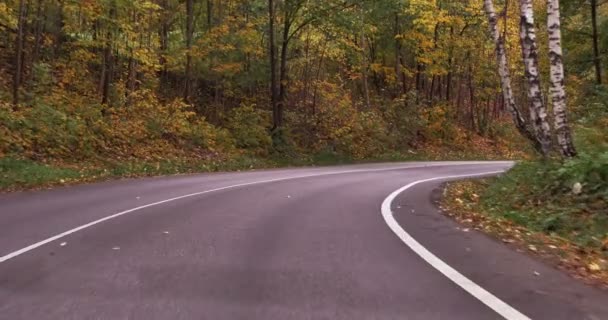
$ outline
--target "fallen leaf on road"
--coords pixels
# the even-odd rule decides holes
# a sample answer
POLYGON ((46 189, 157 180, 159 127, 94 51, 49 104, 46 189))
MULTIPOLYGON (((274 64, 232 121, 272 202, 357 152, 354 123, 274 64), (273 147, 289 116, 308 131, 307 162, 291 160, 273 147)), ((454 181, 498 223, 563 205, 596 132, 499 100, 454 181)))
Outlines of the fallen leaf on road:
POLYGON ((601 271, 602 268, 601 268, 599 264, 595 263, 591 263, 588 265, 588 269, 593 272, 601 271))

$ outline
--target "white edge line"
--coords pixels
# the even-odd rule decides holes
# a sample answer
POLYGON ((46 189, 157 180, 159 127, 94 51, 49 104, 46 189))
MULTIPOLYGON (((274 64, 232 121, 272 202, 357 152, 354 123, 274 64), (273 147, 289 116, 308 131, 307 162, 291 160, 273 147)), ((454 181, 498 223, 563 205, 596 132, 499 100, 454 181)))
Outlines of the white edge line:
POLYGON ((394 217, 391 207, 393 200, 400 194, 414 186, 422 183, 440 180, 444 180, 476 177, 503 173, 503 171, 497 171, 468 175, 461 175, 438 177, 415 181, 391 193, 383 202, 381 208, 382 215, 385 221, 392 231, 411 249, 426 262, 464 290, 506 319, 511 320, 531 320, 526 316, 469 279, 450 266, 432 253, 417 241, 401 227, 394 217))
POLYGON ((493 162, 444 162, 446 163, 437 162, 424 165, 412 166, 406 166, 376 169, 364 169, 341 171, 323 173, 308 175, 295 176, 244 183, 188 194, 156 202, 144 205, 116 213, 69 230, 38 242, 0 257, 0 263, 4 262, 35 249, 44 245, 82 230, 96 225, 132 212, 162 204, 182 199, 196 196, 219 191, 235 188, 253 185, 296 179, 339 174, 388 171, 395 170, 411 169, 438 166, 452 166, 465 165, 486 164, 488 165, 514 163, 511 161, 497 161, 493 162))

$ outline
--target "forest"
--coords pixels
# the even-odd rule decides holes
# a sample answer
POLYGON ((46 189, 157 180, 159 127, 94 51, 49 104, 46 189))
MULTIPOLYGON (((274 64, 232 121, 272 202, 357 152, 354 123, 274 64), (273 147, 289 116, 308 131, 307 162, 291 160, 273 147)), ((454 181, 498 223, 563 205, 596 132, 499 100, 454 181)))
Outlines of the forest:
POLYGON ((0 155, 5 186, 88 179, 92 177, 226 170, 289 165, 381 160, 448 159, 575 159, 600 157, 606 166, 607 91, 603 85, 608 39, 607 7, 596 0, 547 1, 345 0, 2 0, 0 8, 0 155))
POLYGON ((608 285, 608 75, 608 2, 592 0, 315 0, 0 0, 0 192, 68 185, 116 178, 283 167, 408 160, 517 160, 516 167, 497 178, 452 183, 444 190, 442 208, 467 227, 493 234, 498 240, 552 260, 579 277, 608 285))

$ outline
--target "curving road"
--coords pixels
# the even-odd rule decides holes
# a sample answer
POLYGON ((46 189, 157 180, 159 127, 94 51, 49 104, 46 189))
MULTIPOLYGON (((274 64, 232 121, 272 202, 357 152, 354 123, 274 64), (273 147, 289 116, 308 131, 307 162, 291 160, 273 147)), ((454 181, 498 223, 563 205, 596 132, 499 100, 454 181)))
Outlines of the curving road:
POLYGON ((532 258, 476 232, 464 232, 455 223, 440 214, 433 203, 438 185, 444 180, 508 170, 512 163, 498 162, 423 163, 386 164, 195 175, 120 181, 43 191, 0 195, 0 319, 470 319, 608 319, 608 293, 582 284, 532 258))

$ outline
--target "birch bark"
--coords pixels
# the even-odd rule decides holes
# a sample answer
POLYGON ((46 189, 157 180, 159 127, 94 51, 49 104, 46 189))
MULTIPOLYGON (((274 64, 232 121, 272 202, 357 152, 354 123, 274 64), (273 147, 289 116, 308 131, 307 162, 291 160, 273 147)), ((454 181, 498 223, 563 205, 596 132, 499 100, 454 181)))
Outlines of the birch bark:
POLYGON ((525 74, 528 84, 528 92, 530 117, 535 135, 540 145, 542 156, 548 156, 551 151, 552 143, 551 128, 547 119, 547 110, 542 95, 538 63, 538 48, 536 40, 536 32, 534 24, 534 16, 532 0, 520 0, 520 36, 522 51, 522 55, 525 68, 525 74))
POLYGON ((511 78, 505 46, 505 40, 498 29, 498 17, 495 11, 494 5, 492 0, 484 0, 484 9, 488 18, 490 32, 496 47, 496 55, 498 63, 498 71, 500 78, 502 92, 505 104, 513 119, 515 126, 522 135, 532 142, 535 147, 539 152, 541 151, 540 144, 533 133, 529 129, 524 118, 516 105, 511 82, 511 78))
POLYGON ((576 156, 576 151, 572 139, 571 130, 568 123, 567 112, 566 95, 564 83, 564 73, 563 58, 561 42, 561 30, 560 17, 559 0, 547 0, 548 27, 549 41, 550 73, 550 94, 553 106, 554 122, 554 127, 556 134, 558 147, 562 156, 568 158, 576 156))

